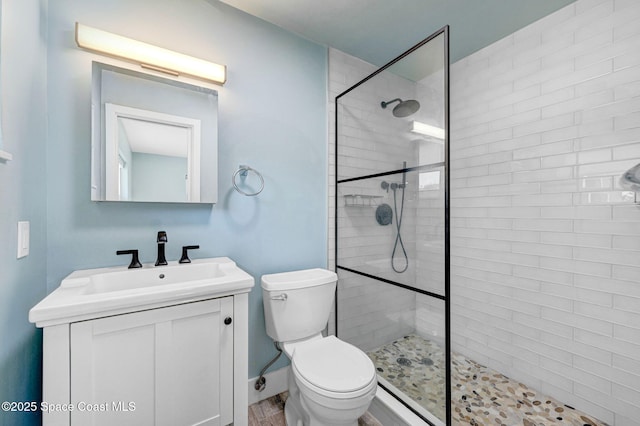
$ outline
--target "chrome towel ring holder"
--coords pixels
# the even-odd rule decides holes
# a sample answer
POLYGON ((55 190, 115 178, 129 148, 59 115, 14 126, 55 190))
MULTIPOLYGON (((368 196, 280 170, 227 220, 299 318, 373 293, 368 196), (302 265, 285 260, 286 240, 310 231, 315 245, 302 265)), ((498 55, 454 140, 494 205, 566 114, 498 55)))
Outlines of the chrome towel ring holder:
POLYGON ((262 175, 256 170, 247 165, 240 165, 238 170, 233 174, 232 179, 232 183, 235 190, 242 194, 246 196, 255 196, 259 194, 263 191, 264 187, 264 179, 262 175), (250 171, 256 174, 260 180, 261 184, 259 189, 255 192, 251 193, 246 192, 239 188, 236 181, 239 174, 243 178, 247 176, 250 171))

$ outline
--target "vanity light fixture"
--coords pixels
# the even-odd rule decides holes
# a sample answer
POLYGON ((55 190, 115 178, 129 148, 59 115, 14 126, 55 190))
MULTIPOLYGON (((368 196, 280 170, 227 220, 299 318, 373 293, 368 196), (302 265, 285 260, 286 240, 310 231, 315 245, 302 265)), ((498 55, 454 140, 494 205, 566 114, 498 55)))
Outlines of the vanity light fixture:
POLYGON ((77 23, 75 31, 76 43, 80 47, 138 63, 143 67, 177 76, 183 74, 219 84, 224 84, 226 80, 226 66, 214 63, 159 47, 77 23))
POLYGON ((411 127, 410 131, 443 140, 445 139, 445 132, 442 128, 430 125, 417 121, 411 121, 411 127))

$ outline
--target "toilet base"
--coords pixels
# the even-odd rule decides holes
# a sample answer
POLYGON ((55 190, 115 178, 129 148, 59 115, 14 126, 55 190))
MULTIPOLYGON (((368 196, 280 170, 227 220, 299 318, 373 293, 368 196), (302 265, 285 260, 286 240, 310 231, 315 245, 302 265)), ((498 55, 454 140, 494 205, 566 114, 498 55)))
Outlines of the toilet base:
POLYGON ((293 377, 293 372, 289 370, 288 385, 288 396, 284 406, 286 425, 289 426, 306 426, 310 425, 310 418, 301 405, 300 392, 298 387, 293 377))
POLYGON ((289 395, 285 404, 285 417, 287 426, 358 426, 358 418, 364 414, 375 394, 375 390, 369 395, 365 396, 365 400, 358 404, 358 407, 354 407, 345 410, 343 407, 330 409, 313 401, 307 401, 303 395, 301 395, 300 389, 294 378, 294 374, 291 370, 289 373, 289 395), (324 413, 326 418, 319 418, 316 413, 324 413), (314 407, 309 407, 310 403, 314 407))
POLYGON ((285 418, 287 426, 358 426, 358 421, 348 421, 344 423, 338 423, 333 419, 330 424, 314 418, 308 414, 302 406, 300 399, 292 398, 290 394, 285 404, 285 418))
POLYGON ((303 419, 303 417, 300 412, 299 408, 294 405, 296 405, 294 401, 290 395, 285 404, 285 418, 287 426, 305 426, 303 419))

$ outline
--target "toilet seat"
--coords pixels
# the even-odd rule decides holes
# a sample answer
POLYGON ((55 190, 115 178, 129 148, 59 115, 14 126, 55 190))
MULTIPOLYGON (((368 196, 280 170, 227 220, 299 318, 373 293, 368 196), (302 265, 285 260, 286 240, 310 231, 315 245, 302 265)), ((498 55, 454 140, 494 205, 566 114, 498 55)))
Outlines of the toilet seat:
POLYGON ((372 386, 376 386, 376 374, 374 364, 365 353, 356 347, 338 339, 334 336, 329 336, 325 338, 310 341, 297 346, 293 354, 291 364, 294 375, 301 385, 318 394, 335 399, 355 398, 369 392, 372 386))

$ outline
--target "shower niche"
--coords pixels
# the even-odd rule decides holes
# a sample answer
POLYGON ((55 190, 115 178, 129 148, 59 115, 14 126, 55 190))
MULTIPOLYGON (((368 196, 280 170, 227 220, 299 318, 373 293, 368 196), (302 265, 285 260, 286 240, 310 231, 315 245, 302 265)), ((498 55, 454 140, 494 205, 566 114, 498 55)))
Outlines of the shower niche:
POLYGON ((335 232, 336 270, 339 276, 337 295, 336 330, 338 336, 367 352, 377 367, 379 384, 423 420, 425 424, 438 425, 450 424, 449 252, 448 177, 448 79, 448 28, 445 27, 337 96, 335 100, 336 179, 335 232))

